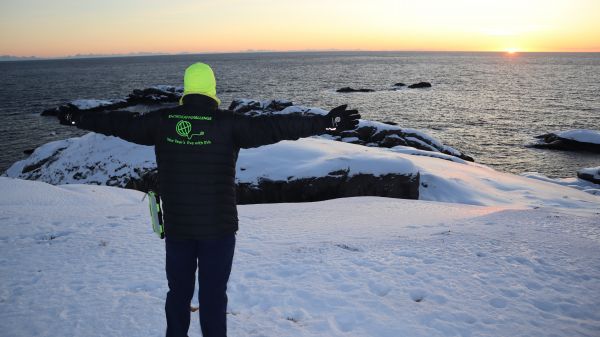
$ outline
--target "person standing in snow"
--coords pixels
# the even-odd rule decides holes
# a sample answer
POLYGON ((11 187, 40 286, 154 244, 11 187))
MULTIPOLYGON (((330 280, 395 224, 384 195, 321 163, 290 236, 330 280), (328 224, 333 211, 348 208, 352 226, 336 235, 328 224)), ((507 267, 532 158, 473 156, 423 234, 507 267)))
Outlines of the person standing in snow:
POLYGON ((139 144, 155 146, 159 185, 165 226, 166 272, 169 287, 165 307, 167 326, 166 336, 187 336, 190 322, 190 303, 193 297, 197 268, 199 287, 198 298, 201 330, 204 337, 226 337, 227 284, 231 270, 238 224, 235 179, 237 158, 240 148, 250 148, 324 133, 328 130, 347 130, 356 128, 360 116, 356 110, 346 110, 346 105, 339 106, 323 116, 276 115, 252 117, 217 108, 220 102, 216 94, 216 81, 212 69, 205 63, 195 63, 186 69, 184 77, 184 92, 179 106, 152 111, 142 115, 115 111, 104 113, 60 113, 58 117, 61 124, 75 126, 79 128, 117 137, 139 144))

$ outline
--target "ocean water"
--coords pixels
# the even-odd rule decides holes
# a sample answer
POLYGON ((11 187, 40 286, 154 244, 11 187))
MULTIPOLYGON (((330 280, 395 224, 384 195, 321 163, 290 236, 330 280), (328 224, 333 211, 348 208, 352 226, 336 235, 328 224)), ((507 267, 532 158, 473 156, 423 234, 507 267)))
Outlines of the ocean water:
POLYGON ((0 62, 0 145, 0 171, 4 171, 14 161, 24 158, 23 150, 34 148, 47 142, 83 134, 80 130, 59 125, 55 118, 38 116, 41 111, 80 98, 110 99, 124 97, 134 89, 160 84, 181 85, 184 68, 197 60, 209 63, 215 69, 219 95, 226 109, 233 98, 274 99, 289 99, 298 104, 328 109, 346 103, 360 111, 364 118, 382 121, 393 121, 404 127, 419 129, 434 135, 445 143, 473 156, 477 162, 489 165, 500 171, 516 173, 535 171, 554 177, 573 177, 579 168, 600 165, 600 155, 591 153, 542 150, 525 147, 537 135, 551 131, 575 128, 600 129, 600 53, 525 53, 512 55, 500 53, 365 52, 346 52, 308 53, 255 53, 132 57, 8 62, 0 62), (396 82, 410 84, 420 81, 432 82, 433 88, 391 90, 396 82), (336 89, 347 86, 376 89, 373 93, 335 93, 336 89))

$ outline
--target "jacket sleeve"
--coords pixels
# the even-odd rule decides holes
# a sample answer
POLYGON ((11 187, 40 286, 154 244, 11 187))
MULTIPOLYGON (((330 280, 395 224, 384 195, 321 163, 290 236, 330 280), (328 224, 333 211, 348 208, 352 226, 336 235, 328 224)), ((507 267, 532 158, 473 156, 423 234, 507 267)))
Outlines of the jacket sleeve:
POLYGON ((316 115, 309 116, 291 115, 279 115, 257 116, 253 117, 235 113, 233 115, 233 136, 237 146, 241 148, 249 148, 276 143, 282 140, 296 140, 303 137, 308 137, 325 133, 327 120, 324 116, 316 115))
POLYGON ((158 111, 150 112, 142 115, 125 111, 113 111, 105 113, 89 113, 82 115, 81 120, 77 123, 77 127, 110 136, 115 136, 134 143, 145 145, 155 145, 155 139, 158 129, 160 114, 158 111))

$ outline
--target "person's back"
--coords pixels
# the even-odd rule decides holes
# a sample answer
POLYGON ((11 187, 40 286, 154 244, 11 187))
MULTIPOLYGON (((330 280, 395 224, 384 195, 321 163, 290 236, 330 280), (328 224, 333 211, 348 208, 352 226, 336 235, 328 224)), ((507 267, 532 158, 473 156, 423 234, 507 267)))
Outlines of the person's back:
POLYGON ((354 110, 346 110, 346 105, 335 108, 326 116, 277 115, 252 117, 218 109, 219 100, 216 95, 216 82, 211 67, 202 63, 196 63, 186 69, 184 80, 184 94, 178 107, 158 110, 142 115, 114 111, 106 114, 59 114, 60 123, 119 137, 135 143, 155 146, 161 199, 164 217, 166 250, 166 270, 169 287, 165 307, 167 322, 167 336, 187 336, 190 320, 190 302, 194 294, 196 268, 198 270, 200 321, 204 337, 226 337, 227 284, 232 264, 238 221, 236 204, 235 167, 240 148, 247 148, 270 144, 286 139, 291 140, 323 133, 328 129, 346 130, 356 127, 360 115, 354 110))
POLYGON ((219 111, 214 99, 201 95, 186 95, 183 100, 183 105, 171 110, 161 111, 155 149, 159 176, 159 190, 163 203, 165 230, 165 236, 175 238, 190 238, 197 239, 220 236, 237 232, 237 218, 235 184, 235 167, 239 149, 233 137, 233 114, 229 111, 219 111))

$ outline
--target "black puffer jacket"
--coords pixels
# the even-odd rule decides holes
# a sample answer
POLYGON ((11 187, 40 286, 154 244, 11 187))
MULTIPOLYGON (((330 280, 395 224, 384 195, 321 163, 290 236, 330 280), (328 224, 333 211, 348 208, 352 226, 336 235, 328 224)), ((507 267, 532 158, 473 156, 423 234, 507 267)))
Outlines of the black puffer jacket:
POLYGON ((186 95, 181 106, 158 110, 141 115, 114 112, 83 115, 77 126, 84 129, 115 136, 131 142, 147 145, 154 145, 158 168, 160 192, 163 204, 166 237, 193 239, 216 237, 236 232, 238 228, 235 188, 236 162, 240 148, 249 148, 324 133, 328 119, 323 116, 312 116, 282 115, 252 117, 218 109, 215 100, 202 95, 186 95))

